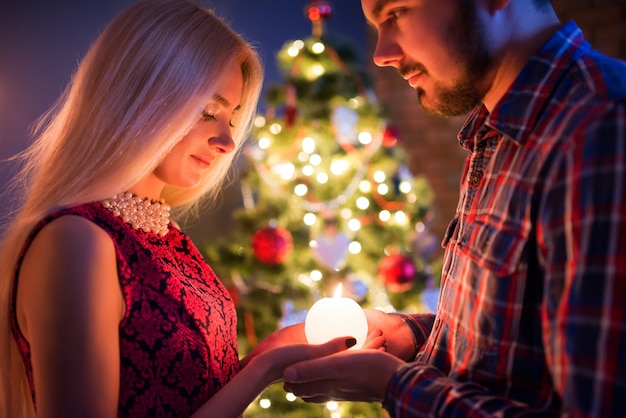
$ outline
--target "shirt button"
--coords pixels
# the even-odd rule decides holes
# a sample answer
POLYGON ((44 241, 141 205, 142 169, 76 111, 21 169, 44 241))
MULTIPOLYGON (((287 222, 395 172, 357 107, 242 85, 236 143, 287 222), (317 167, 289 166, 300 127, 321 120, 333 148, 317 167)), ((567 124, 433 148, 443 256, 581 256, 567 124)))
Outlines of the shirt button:
POLYGON ((470 177, 470 183, 472 186, 476 186, 481 182, 483 175, 484 174, 480 171, 476 171, 472 173, 470 177))

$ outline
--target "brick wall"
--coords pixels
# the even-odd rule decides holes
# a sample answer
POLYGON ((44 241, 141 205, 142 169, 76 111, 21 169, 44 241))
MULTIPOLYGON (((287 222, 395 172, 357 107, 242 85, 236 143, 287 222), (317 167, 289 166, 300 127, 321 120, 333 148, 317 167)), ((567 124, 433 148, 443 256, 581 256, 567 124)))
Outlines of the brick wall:
MULTIPOLYGON (((401 141, 409 156, 409 167, 414 174, 425 176, 432 188, 435 195, 435 220, 431 227, 434 234, 441 238, 449 221, 454 215, 458 199, 458 183, 465 154, 456 141, 456 135, 466 117, 460 117, 444 120, 425 114, 418 104, 414 91, 398 75, 394 69, 377 67, 371 64, 371 72, 374 77, 376 94, 386 110, 392 124, 399 128, 401 135, 401 141)), ((577 22, 593 46, 600 51, 626 60, 626 0, 554 0, 553 4, 558 15, 563 22, 573 19, 577 22)), ((375 37, 372 33, 370 50, 373 50, 375 37)))
POLYGON ((583 31, 587 40, 598 50, 606 54, 626 60, 626 1, 622 0, 553 0, 553 5, 558 15, 563 22, 574 19, 583 31))

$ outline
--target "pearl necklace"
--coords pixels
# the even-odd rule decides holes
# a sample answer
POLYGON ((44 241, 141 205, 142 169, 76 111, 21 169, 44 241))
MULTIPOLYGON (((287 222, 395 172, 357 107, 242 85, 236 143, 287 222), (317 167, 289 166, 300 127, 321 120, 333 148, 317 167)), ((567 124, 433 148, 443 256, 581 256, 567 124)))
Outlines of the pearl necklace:
POLYGON ((170 206, 163 201, 156 201, 149 199, 144 199, 138 196, 128 192, 124 192, 117 195, 112 198, 106 199, 101 202, 103 206, 117 216, 121 217, 123 221, 129 224, 135 229, 147 232, 152 232, 158 235, 163 236, 167 234, 170 221, 170 206))

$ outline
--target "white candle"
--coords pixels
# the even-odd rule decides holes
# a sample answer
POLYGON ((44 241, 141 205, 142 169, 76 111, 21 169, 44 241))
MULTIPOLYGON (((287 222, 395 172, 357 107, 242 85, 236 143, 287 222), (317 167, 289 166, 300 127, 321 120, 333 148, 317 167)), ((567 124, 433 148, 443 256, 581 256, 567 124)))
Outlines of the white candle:
POLYGON ((353 349, 361 348, 363 345, 367 336, 368 328, 367 319, 365 314, 361 307, 353 300, 349 298, 341 297, 342 286, 339 284, 332 298, 323 298, 314 303, 308 312, 305 321, 305 334, 308 342, 312 344, 320 344, 337 337, 354 337, 357 342, 353 349))

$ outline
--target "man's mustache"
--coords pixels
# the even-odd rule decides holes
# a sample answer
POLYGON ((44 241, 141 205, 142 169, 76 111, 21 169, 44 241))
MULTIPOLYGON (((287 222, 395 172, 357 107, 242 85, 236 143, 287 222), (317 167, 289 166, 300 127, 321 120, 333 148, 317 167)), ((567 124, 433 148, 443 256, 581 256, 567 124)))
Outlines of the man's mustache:
POLYGON ((400 75, 404 78, 408 75, 419 73, 427 74, 428 73, 424 65, 423 65, 419 63, 414 63, 416 64, 406 65, 401 65, 397 70, 400 75))

